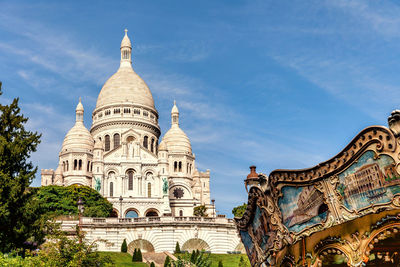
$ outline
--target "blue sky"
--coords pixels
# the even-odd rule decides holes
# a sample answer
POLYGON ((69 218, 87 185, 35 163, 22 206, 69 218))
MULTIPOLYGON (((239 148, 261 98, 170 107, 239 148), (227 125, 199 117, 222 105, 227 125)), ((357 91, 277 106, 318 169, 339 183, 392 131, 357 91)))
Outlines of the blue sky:
MULTIPOLYGON (((400 108, 400 78, 398 74, 400 54, 400 6, 393 1, 170 1, 0 1, 0 79, 3 83, 2 104, 18 96, 24 113, 29 117, 29 128, 43 133, 42 142, 32 159, 39 168, 56 168, 63 138, 74 122, 74 110, 80 95, 85 108, 85 125, 90 128, 92 111, 103 83, 118 69, 120 56, 119 46, 126 27, 133 42, 133 65, 135 70, 148 84, 153 94, 160 117, 160 124, 163 134, 169 129, 171 105, 176 98, 181 114, 181 126, 190 138, 199 170, 211 169, 211 192, 219 212, 230 216, 231 208, 248 200, 243 184, 249 165, 255 164, 259 172, 268 173, 277 168, 303 168, 310 167, 335 155, 361 130, 370 125, 386 125, 387 117, 393 109, 400 108)), ((32 185, 40 185, 39 174, 32 185)))

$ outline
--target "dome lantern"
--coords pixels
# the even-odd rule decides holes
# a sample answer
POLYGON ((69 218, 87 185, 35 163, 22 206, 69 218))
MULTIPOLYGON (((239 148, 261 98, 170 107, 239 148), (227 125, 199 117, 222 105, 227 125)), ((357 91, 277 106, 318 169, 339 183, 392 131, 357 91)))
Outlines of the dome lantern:
MULTIPOLYGON (((133 69, 132 65, 131 56, 132 49, 131 42, 127 34, 127 30, 125 30, 125 35, 122 40, 120 48, 121 55, 120 66, 116 72, 105 82, 98 96, 95 109, 93 115, 94 115, 99 111, 112 105, 128 105, 143 106, 150 109, 158 118, 158 114, 154 104, 154 100, 150 90, 146 83, 143 80, 133 69)), ((101 119, 94 123, 101 122, 101 119)))
POLYGON ((76 108, 76 122, 82 122, 83 124, 83 118, 84 110, 83 106, 81 102, 81 97, 79 97, 79 102, 76 108))
POLYGON ((179 111, 176 105, 176 101, 174 99, 174 105, 171 111, 171 123, 172 125, 176 124, 179 125, 179 111))
POLYGON ((127 34, 128 30, 126 28, 125 30, 125 34, 122 40, 121 45, 121 58, 120 67, 132 67, 132 63, 131 56, 132 49, 131 42, 127 34))

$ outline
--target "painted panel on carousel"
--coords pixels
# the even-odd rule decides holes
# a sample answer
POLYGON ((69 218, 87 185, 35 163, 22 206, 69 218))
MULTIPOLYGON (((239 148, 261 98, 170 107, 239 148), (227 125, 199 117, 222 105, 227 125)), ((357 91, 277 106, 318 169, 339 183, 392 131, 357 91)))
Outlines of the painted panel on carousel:
POLYGON ((328 211, 327 205, 323 202, 323 194, 317 190, 314 186, 296 187, 286 186, 282 188, 282 193, 283 197, 279 200, 279 206, 283 219, 284 224, 291 232, 299 232, 308 227, 325 222, 328 211))
POLYGON ((267 221, 267 215, 257 206, 255 210, 254 218, 252 222, 248 227, 248 231, 239 231, 248 256, 253 267, 257 260, 257 255, 256 253, 257 249, 261 249, 263 252, 267 248, 274 246, 272 243, 273 239, 270 239, 272 233, 274 235, 276 233, 269 231, 268 227, 269 223, 267 221), (254 245, 256 242, 257 246, 254 245))
POLYGON ((390 202, 395 194, 400 193, 400 177, 396 170, 394 161, 389 155, 379 155, 379 157, 372 151, 367 151, 354 163, 347 169, 339 175, 339 184, 337 189, 342 198, 342 202, 345 207, 350 210, 360 210, 375 204, 381 204, 390 202))

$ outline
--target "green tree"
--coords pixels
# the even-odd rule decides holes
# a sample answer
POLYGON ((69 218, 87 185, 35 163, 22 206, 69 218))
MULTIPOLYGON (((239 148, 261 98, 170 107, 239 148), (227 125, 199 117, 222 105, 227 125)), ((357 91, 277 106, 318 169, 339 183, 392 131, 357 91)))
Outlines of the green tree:
POLYGON ((223 267, 223 265, 222 260, 219 260, 218 265, 218 267, 223 267))
POLYGON ((125 238, 121 246, 121 252, 126 253, 127 251, 127 243, 125 238))
POLYGON ((181 251, 180 247, 179 242, 176 242, 175 252, 173 253, 181 253, 181 251))
POLYGON ((84 234, 80 232, 77 225, 76 231, 77 235, 73 238, 68 237, 64 232, 57 230, 49 235, 49 240, 42 247, 38 255, 38 260, 48 266, 75 266, 79 267, 100 266, 104 266, 107 264, 113 264, 113 262, 109 256, 101 254, 97 252, 97 246, 96 242, 88 243, 84 241, 84 234))
POLYGON ((242 203, 244 204, 236 207, 234 209, 233 207, 232 214, 236 217, 242 217, 247 207, 247 204, 246 203, 242 203))
POLYGON ((97 245, 94 241, 93 243, 79 242, 80 240, 84 240, 84 236, 77 230, 77 234, 74 238, 67 237, 65 233, 56 228, 51 227, 49 233, 47 242, 42 245, 41 250, 34 255, 27 252, 24 257, 17 256, 10 254, 6 256, 0 254, 0 266, 12 266, 21 267, 25 266, 36 267, 52 267, 65 266, 74 267, 109 266, 114 264, 110 257, 110 256, 98 253, 97 250, 97 245))
MULTIPOLYGON (((0 251, 5 252, 18 248, 23 248, 26 241, 37 242, 41 242, 44 237, 43 228, 46 221, 37 211, 38 207, 33 198, 33 194, 28 188, 35 176, 37 169, 29 160, 31 153, 36 151, 37 146, 40 142, 41 135, 36 132, 32 132, 25 129, 25 125, 28 119, 23 116, 18 105, 19 99, 15 97, 10 105, 6 105, 0 104, 0 251)), ((2 95, 1 86, 0 82, 0 95, 2 95)))
POLYGON ((169 256, 167 256, 164 262, 164 267, 171 267, 171 260, 169 256))
POLYGON ((194 216, 201 217, 207 217, 208 215, 206 211, 207 211, 207 207, 205 205, 202 205, 194 207, 193 212, 194 216))
POLYGON ((83 215, 89 217, 108 217, 112 210, 112 204, 95 190, 87 186, 73 185, 67 187, 61 186, 51 185, 33 189, 36 191, 36 197, 39 202, 41 208, 41 212, 51 215, 78 215, 78 209, 76 204, 80 196, 84 202, 85 209, 83 215))
POLYGON ((138 253, 137 255, 137 250, 135 247, 132 257, 132 262, 136 262, 137 260, 138 253))
POLYGON ((155 267, 155 266, 154 262, 151 262, 150 267, 155 267))
POLYGON ((137 254, 137 260, 138 262, 142 262, 143 261, 141 249, 139 247, 137 254))
POLYGON ((189 261, 193 264, 198 267, 210 267, 212 262, 209 260, 210 254, 206 257, 204 251, 194 250, 193 250, 191 254, 190 259, 189 261))

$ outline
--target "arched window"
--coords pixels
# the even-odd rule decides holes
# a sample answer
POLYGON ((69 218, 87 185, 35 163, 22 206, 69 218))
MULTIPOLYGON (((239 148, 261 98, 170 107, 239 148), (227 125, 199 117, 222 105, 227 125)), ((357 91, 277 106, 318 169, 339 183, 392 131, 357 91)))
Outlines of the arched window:
POLYGON ((143 148, 144 146, 147 150, 148 146, 148 138, 149 137, 145 136, 143 142, 143 148))
POLYGON ((180 160, 179 165, 179 172, 182 172, 182 162, 180 160))
POLYGON ((118 147, 120 144, 120 136, 117 132, 116 135, 115 133, 113 137, 114 145, 114 149, 118 147))
POLYGON ((90 168, 90 161, 88 161, 87 164, 87 172, 89 172, 90 168))
POLYGON ((148 183, 148 196, 150 199, 151 195, 151 183, 148 183))
POLYGON ((69 169, 69 164, 67 159, 66 164, 66 171, 70 170, 69 169))
POLYGON ((63 171, 65 171, 65 162, 63 160, 62 167, 63 171))
POLYGON ((93 162, 91 162, 90 168, 90 172, 92 172, 93 166, 93 162))
POLYGON ((183 215, 183 210, 180 210, 179 212, 179 216, 182 217, 183 215))
POLYGON ((107 135, 105 137, 105 151, 109 151, 110 149, 110 137, 111 136, 107 135))
POLYGON ((150 146, 151 152, 154 152, 154 138, 152 138, 151 141, 151 145, 150 146))
POLYGON ((75 158, 74 163, 74 170, 77 170, 77 160, 75 158))
POLYGON ((82 160, 80 158, 79 163, 79 170, 82 170, 82 160))
POLYGON ((133 210, 129 210, 126 214, 125 217, 128 218, 137 218, 139 217, 137 212, 133 210))
POLYGON ((113 197, 113 182, 110 182, 110 189, 109 193, 110 197, 113 197))
POLYGON ((177 162, 175 160, 174 165, 174 172, 177 172, 177 162))
POLYGON ((128 174, 128 190, 133 190, 133 173, 134 175, 133 171, 129 171, 128 174))

